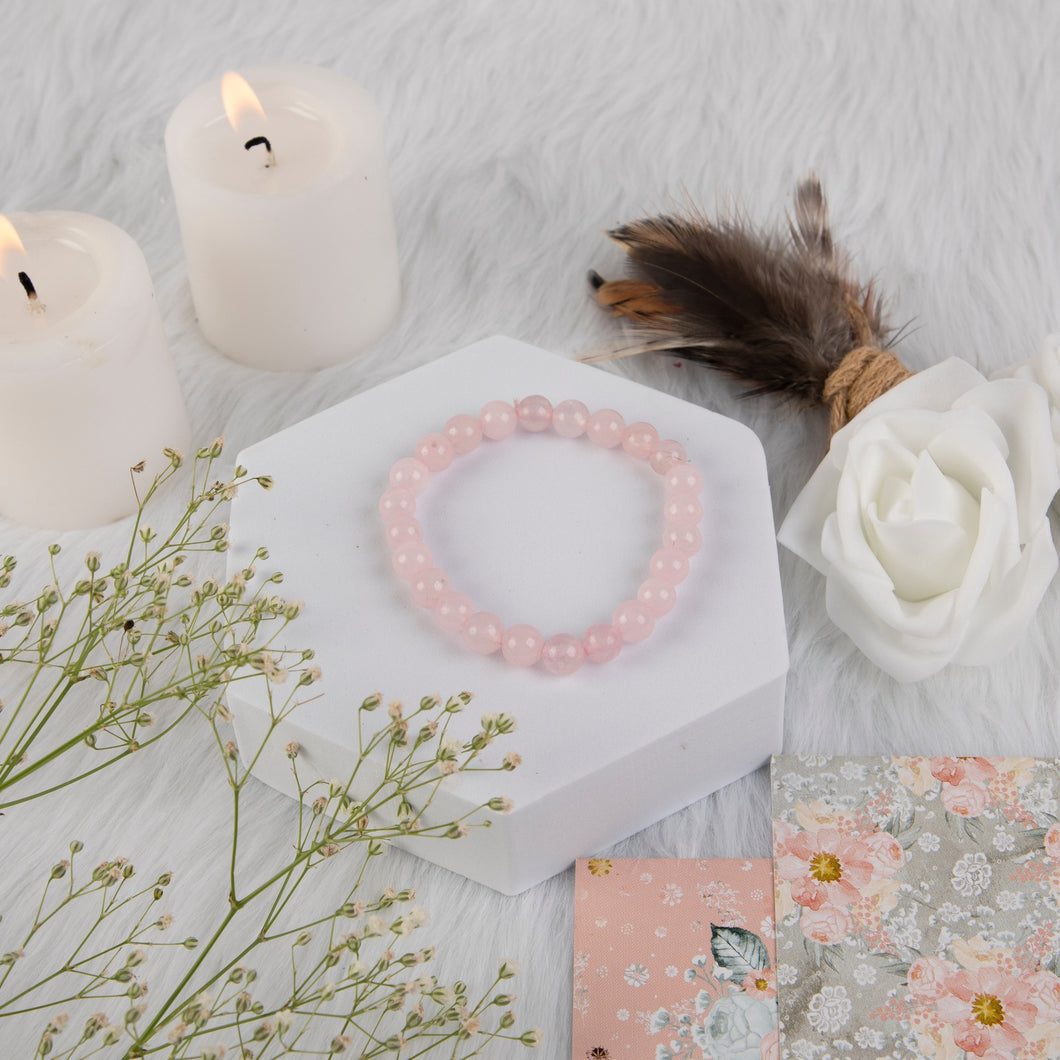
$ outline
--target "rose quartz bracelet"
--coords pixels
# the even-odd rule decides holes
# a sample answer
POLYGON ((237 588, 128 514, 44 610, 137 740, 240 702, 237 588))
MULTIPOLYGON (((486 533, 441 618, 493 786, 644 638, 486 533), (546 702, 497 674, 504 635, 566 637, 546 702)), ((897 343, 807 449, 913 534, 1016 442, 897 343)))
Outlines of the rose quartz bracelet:
POLYGON ((616 658, 623 643, 641 642, 653 632, 655 620, 671 610, 676 600, 675 586, 687 576, 690 558, 699 550, 702 477, 677 441, 660 439, 656 429, 643 421, 627 426, 619 413, 608 408, 592 414, 581 401, 566 400, 554 407, 544 396, 532 395, 512 404, 498 400, 487 403, 477 418, 463 413, 450 418, 440 433, 427 434, 416 444, 413 456, 399 459, 389 471, 389 487, 378 500, 395 572, 409 584, 415 603, 431 611, 441 628, 460 633, 465 644, 481 655, 500 651, 508 662, 524 668, 540 661, 549 672, 562 676, 575 672, 586 658, 601 664, 616 658), (609 623, 594 624, 580 637, 562 632, 546 639, 535 627, 521 623, 505 628, 496 614, 476 610, 469 597, 452 589, 447 575, 435 567, 420 525, 413 517, 417 498, 427 487, 433 475, 448 468, 455 456, 472 452, 484 438, 500 441, 519 428, 536 433, 550 428, 566 439, 585 435, 592 444, 607 448, 621 447, 629 456, 646 461, 665 483, 663 546, 650 557, 648 578, 641 583, 635 598, 618 604, 609 623))

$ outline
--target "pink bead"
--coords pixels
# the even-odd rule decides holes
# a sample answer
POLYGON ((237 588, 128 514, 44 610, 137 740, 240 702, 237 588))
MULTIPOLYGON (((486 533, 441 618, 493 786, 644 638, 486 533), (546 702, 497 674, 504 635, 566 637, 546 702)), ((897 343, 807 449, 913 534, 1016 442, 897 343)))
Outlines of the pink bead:
POLYGON ((422 527, 416 520, 408 516, 398 516, 389 522, 386 527, 385 534, 388 545, 393 550, 406 543, 421 542, 423 537, 422 527))
POLYGON ((516 410, 520 426, 531 432, 539 432, 545 430, 551 425, 553 414, 551 402, 546 398, 540 395, 533 395, 517 401, 516 410))
POLYGON ((577 438, 585 432, 585 427, 590 415, 588 408, 582 402, 575 400, 565 400, 555 407, 553 414, 552 425, 555 432, 559 435, 566 438, 577 438))
POLYGON ((652 577, 666 582, 672 585, 679 584, 687 576, 689 569, 688 557, 683 553, 675 549, 669 548, 662 548, 653 554, 649 563, 649 571, 652 577))
POLYGON ((459 414, 449 419, 443 429, 443 434, 453 447, 456 453, 463 455, 469 453, 479 445, 482 439, 482 428, 479 420, 466 414, 459 414))
POLYGON ((613 624, 625 643, 635 643, 645 640, 652 632, 654 628, 654 619, 645 605, 635 600, 627 600, 620 604, 615 610, 612 617, 613 624))
POLYGON ((416 495, 409 490, 401 486, 388 488, 381 496, 378 505, 379 510, 384 519, 388 521, 400 515, 412 515, 416 507, 416 495))
POLYGON ((566 676, 576 671, 581 666, 584 659, 584 652, 580 638, 562 632, 546 640, 542 648, 541 657, 544 667, 551 673, 558 676, 566 676))
POLYGON ((685 523, 678 523, 667 526, 663 535, 663 547, 677 550, 687 556, 695 555, 699 550, 702 544, 702 536, 697 525, 685 523))
POLYGON ((389 481, 391 486, 404 488, 416 496, 422 494, 426 489, 430 481, 430 471, 421 461, 411 457, 405 457, 397 461, 391 468, 389 474, 389 481))
POLYGON ((703 481, 701 472, 692 464, 686 462, 671 467, 664 476, 664 484, 667 491, 678 493, 686 493, 697 494, 702 491, 703 481))
POLYGON ((433 609, 438 602, 441 595, 450 588, 450 581, 447 575, 437 568, 431 568, 420 573, 411 578, 409 584, 413 600, 422 608, 433 609))
POLYGON ((612 448, 621 444, 625 425, 623 417, 616 410, 604 409, 591 415, 586 424, 585 431, 588 438, 593 444, 607 448, 612 448))
POLYGON ((521 624, 508 628, 503 635, 501 645, 503 656, 510 663, 516 666, 525 667, 534 665, 541 657, 544 639, 540 631, 531 625, 521 624))
POLYGON ((417 444, 414 450, 415 458, 419 460, 432 472, 442 471, 449 467, 455 455, 455 451, 451 442, 440 433, 431 433, 424 436, 417 444))
POLYGON ((477 653, 485 655, 495 652, 501 647, 502 635, 504 631, 500 619, 494 614, 486 612, 476 612, 469 618, 462 631, 462 637, 464 642, 469 648, 477 653))
POLYGON ((586 657, 595 663, 605 663, 615 658, 623 645, 621 636, 614 626, 607 624, 596 624, 588 628, 583 638, 583 649, 586 657))
POLYGON ((623 432, 621 442, 624 450, 631 456, 637 459, 648 460, 659 441, 658 432, 651 424, 640 421, 626 427, 623 432))
POLYGON ((660 617, 668 613, 673 607, 676 602, 676 593, 672 584, 657 578, 649 578, 640 585, 637 595, 638 601, 644 605, 654 618, 660 617))
POLYGON ((698 523, 702 517, 703 511, 701 503, 692 493, 673 493, 668 496, 663 509, 664 519, 667 524, 680 523, 698 523))
POLYGON ((663 476, 676 464, 687 460, 687 455, 682 445, 677 441, 670 439, 659 442, 652 452, 649 459, 652 470, 663 476))
POLYGON ((392 563, 395 571, 402 579, 409 580, 420 573, 433 567, 433 558, 429 549, 420 542, 415 541, 398 546, 392 551, 392 563))
POLYGON ((482 409, 480 415, 483 435, 492 440, 501 440, 511 435, 516 429, 518 422, 516 411, 513 405, 502 401, 497 400, 487 403, 482 409))
POLYGON ((446 630, 455 632, 462 630, 476 610, 467 595, 448 589, 441 593, 433 611, 434 617, 439 626, 446 630))

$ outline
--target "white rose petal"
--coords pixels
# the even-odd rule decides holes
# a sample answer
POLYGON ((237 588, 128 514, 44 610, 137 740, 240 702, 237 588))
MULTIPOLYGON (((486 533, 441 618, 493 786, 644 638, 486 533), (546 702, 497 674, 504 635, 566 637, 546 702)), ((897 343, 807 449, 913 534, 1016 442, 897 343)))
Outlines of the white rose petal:
MULTIPOLYGON (((1014 646, 1030 621, 1058 565, 1046 512, 1060 484, 1046 393, 1035 382, 1016 378, 988 381, 965 361, 952 359, 914 375, 872 403, 833 437, 829 452, 795 501, 777 536, 781 543, 825 574, 827 613, 870 659, 900 681, 920 680, 952 662, 990 664, 1014 646)), ((1060 402, 1060 352, 1056 372, 1060 402)))

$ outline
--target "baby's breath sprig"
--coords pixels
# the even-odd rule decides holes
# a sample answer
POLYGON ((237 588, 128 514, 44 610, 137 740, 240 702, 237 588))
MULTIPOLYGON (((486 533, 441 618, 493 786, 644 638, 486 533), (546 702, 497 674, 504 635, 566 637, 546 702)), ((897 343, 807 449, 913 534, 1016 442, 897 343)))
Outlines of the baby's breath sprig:
MULTIPOLYGON (((454 718, 471 704, 471 693, 425 697, 411 709, 373 694, 356 711, 359 752, 349 777, 327 781, 299 777, 299 744, 284 745, 300 798, 289 837, 277 837, 280 866, 244 885, 240 855, 240 806, 253 765, 279 741, 284 724, 321 676, 309 652, 280 651, 275 647, 302 607, 271 592, 279 574, 250 590, 263 551, 227 580, 190 574, 194 553, 221 553, 227 548, 227 529, 218 512, 242 485, 272 483, 239 467, 228 480, 210 482, 221 441, 196 453, 189 502, 174 528, 162 536, 144 522, 145 506, 182 464, 179 453, 145 493, 126 555, 110 568, 93 552, 70 588, 59 575, 59 546, 51 546, 53 583, 35 596, 0 606, 0 664, 18 687, 6 714, 0 714, 0 808, 10 807, 75 783, 166 737, 191 712, 209 724, 232 795, 227 894, 219 895, 217 916, 202 940, 172 931, 173 917, 160 909, 172 879, 168 873, 140 887, 133 864, 117 857, 87 869, 78 859, 80 842, 49 870, 35 912, 15 934, 0 938, 0 1019, 48 1014, 36 1054, 66 1060, 147 1057, 259 1060, 282 1056, 422 1056, 437 1049, 454 1060, 478 1056, 492 1045, 537 1047, 541 1031, 518 1031, 507 982, 518 972, 514 962, 503 962, 491 986, 475 999, 462 980, 445 986, 426 970, 435 948, 407 942, 428 920, 410 888, 387 888, 371 898, 363 895, 366 868, 397 837, 460 837, 511 805, 499 795, 456 819, 441 820, 433 806, 439 788, 453 773, 515 770, 521 759, 509 751, 495 767, 481 760, 494 741, 515 731, 515 720, 506 714, 484 714, 474 735, 460 739, 450 732, 454 718), (270 722, 258 747, 234 748, 222 694, 233 681, 262 680, 269 696, 270 722), (349 887, 338 907, 314 911, 302 892, 307 875, 341 858, 349 887), (63 731, 61 703, 92 693, 99 707, 79 731, 63 731), (255 966, 274 967, 280 951, 292 969, 287 988, 263 987, 255 966), (169 952, 150 994, 146 977, 152 953, 163 947, 169 952)), ((10 587, 15 560, 0 559, 0 592, 10 587)))
MULTIPOLYGON (((271 648, 299 607, 273 594, 272 579, 250 589, 256 562, 268 556, 260 549, 252 563, 224 582, 213 576, 198 581, 188 562, 199 553, 220 553, 227 549, 227 528, 218 513, 239 488, 253 484, 269 489, 272 481, 238 467, 226 481, 212 480, 213 468, 223 449, 220 439, 195 454, 188 505, 169 532, 162 535, 145 522, 147 504, 184 464, 180 454, 168 450, 169 464, 150 485, 141 501, 127 548, 116 562, 105 564, 99 553, 89 552, 71 584, 59 575, 61 546, 50 545, 52 582, 37 593, 0 602, 0 685, 6 690, 7 702, 0 705, 0 811, 76 782, 164 738, 193 709, 220 695, 225 686, 246 676, 235 671, 242 662, 266 659, 276 672, 286 665, 287 655, 271 648), (59 709, 71 698, 91 706, 90 714, 59 709), (72 716, 82 719, 75 727, 67 722, 72 716), (97 753, 85 756, 85 746, 97 753)), ((10 590, 17 564, 13 556, 0 557, 0 591, 10 590)))

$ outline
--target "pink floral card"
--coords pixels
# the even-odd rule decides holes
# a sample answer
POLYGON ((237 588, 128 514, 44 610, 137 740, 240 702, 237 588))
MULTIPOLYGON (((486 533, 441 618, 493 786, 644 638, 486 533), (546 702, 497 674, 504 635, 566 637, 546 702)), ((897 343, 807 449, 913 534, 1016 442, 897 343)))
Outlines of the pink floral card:
POLYGON ((1043 1060, 1060 1056, 1060 826, 1057 822, 1060 762, 1027 758, 833 757, 788 755, 773 759, 774 859, 781 1056, 795 1060, 830 1057, 953 1060, 1043 1060))
POLYGON ((777 1057, 776 990, 771 864, 768 860, 594 859, 576 863, 573 1016, 573 1059, 582 1060, 773 1060, 777 1057))

